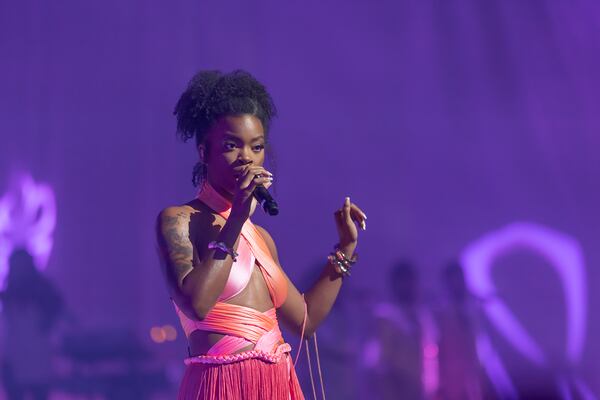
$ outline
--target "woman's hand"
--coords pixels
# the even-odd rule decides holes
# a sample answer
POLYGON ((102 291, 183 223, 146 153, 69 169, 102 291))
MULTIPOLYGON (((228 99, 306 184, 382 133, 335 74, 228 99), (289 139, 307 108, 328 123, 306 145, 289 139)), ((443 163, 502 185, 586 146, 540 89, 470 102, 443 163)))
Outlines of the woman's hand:
POLYGON ((362 230, 366 230, 366 222, 367 216, 358 206, 350 202, 350 198, 346 197, 342 208, 338 210, 334 213, 335 221, 339 237, 339 244, 340 248, 347 248, 349 247, 354 248, 356 245, 358 237, 357 223, 361 228, 362 230))
POLYGON ((268 171, 261 166, 259 166, 248 164, 237 179, 237 183, 238 185, 234 193, 231 212, 233 216, 246 220, 251 214, 256 202, 253 196, 253 192, 257 185, 262 185, 267 189, 271 186, 273 179, 273 174, 268 171))

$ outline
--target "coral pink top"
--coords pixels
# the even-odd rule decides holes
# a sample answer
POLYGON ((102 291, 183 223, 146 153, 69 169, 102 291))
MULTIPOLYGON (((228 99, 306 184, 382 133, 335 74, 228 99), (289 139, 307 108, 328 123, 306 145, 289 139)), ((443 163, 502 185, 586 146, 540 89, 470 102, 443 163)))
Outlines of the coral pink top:
MULTIPOLYGON (((253 351, 244 353, 243 358, 258 357, 273 362, 277 361, 282 354, 290 351, 290 346, 283 341, 274 310, 283 304, 287 296, 288 285, 287 280, 280 268, 275 262, 264 239, 249 219, 243 225, 237 250, 238 256, 232 267, 224 289, 213 308, 202 321, 191 318, 185 314, 175 305, 176 310, 187 337, 197 329, 225 335, 209 349, 206 356, 191 357, 185 362, 220 362, 237 361, 237 357, 230 356, 253 344, 253 351), (248 307, 225 303, 244 290, 250 279, 255 266, 259 267, 268 288, 274 307, 263 313, 248 307)), ((231 204, 224 198, 209 184, 204 184, 198 195, 199 199, 226 219, 230 216, 231 204)))

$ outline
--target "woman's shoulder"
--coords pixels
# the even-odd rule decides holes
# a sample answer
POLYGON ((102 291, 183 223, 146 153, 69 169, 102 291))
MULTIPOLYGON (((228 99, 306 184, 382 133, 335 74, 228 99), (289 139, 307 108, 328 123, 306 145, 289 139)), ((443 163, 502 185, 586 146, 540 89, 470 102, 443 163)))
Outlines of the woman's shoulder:
POLYGON ((160 229, 166 226, 173 226, 185 224, 187 226, 194 216, 199 216, 207 212, 202 207, 193 200, 187 203, 179 205, 174 205, 163 208, 158 214, 156 221, 157 227, 160 229))
POLYGON ((159 219, 164 218, 169 218, 180 217, 189 218, 193 215, 211 214, 211 210, 203 203, 197 199, 194 199, 184 204, 169 206, 164 208, 160 211, 158 215, 159 219))
POLYGON ((180 233, 188 235, 192 238, 197 239, 204 236, 204 232, 213 232, 216 226, 222 226, 224 223, 224 219, 199 200, 196 199, 184 204, 166 207, 160 211, 157 218, 156 225, 158 232, 171 232, 174 230, 180 233))
POLYGON ((157 221, 159 224, 171 221, 185 219, 189 219, 194 212, 198 212, 188 204, 179 205, 169 206, 162 209, 158 214, 157 221))

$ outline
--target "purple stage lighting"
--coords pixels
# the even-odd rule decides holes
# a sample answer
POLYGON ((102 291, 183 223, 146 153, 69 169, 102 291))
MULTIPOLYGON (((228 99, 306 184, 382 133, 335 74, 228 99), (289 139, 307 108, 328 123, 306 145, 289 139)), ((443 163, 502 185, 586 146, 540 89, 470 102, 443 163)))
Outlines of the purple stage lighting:
POLYGON ((53 234, 56 223, 56 205, 54 192, 49 185, 35 182, 29 174, 22 174, 0 199, 0 285, 3 286, 8 270, 8 260, 14 249, 21 247, 26 249, 35 259, 37 267, 43 270, 46 266, 53 247, 53 234))

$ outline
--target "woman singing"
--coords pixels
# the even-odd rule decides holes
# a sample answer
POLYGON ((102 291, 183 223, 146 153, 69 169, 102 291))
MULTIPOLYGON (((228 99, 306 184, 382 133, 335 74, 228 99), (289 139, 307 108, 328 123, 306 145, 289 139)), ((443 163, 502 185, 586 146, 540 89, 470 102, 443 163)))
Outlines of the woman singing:
POLYGON ((341 208, 333 214, 339 238, 336 248, 328 257, 322 273, 312 288, 302 296, 290 281, 280 265, 274 241, 265 229, 252 223, 250 219, 257 203, 252 193, 257 185, 270 186, 274 176, 263 167, 270 123, 276 112, 271 98, 265 87, 247 72, 237 71, 227 74, 207 70, 194 76, 176 104, 177 130, 183 141, 194 138, 199 154, 199 162, 194 169, 193 182, 200 187, 197 198, 183 205, 165 208, 158 216, 157 232, 160 251, 175 308, 189 342, 190 356, 185 362, 187 366, 179 392, 179 399, 304 399, 290 355, 291 346, 283 341, 278 323, 278 318, 299 335, 310 337, 329 312, 338 294, 343 280, 354 264, 358 235, 357 225, 365 229, 366 215, 347 197, 341 208))

